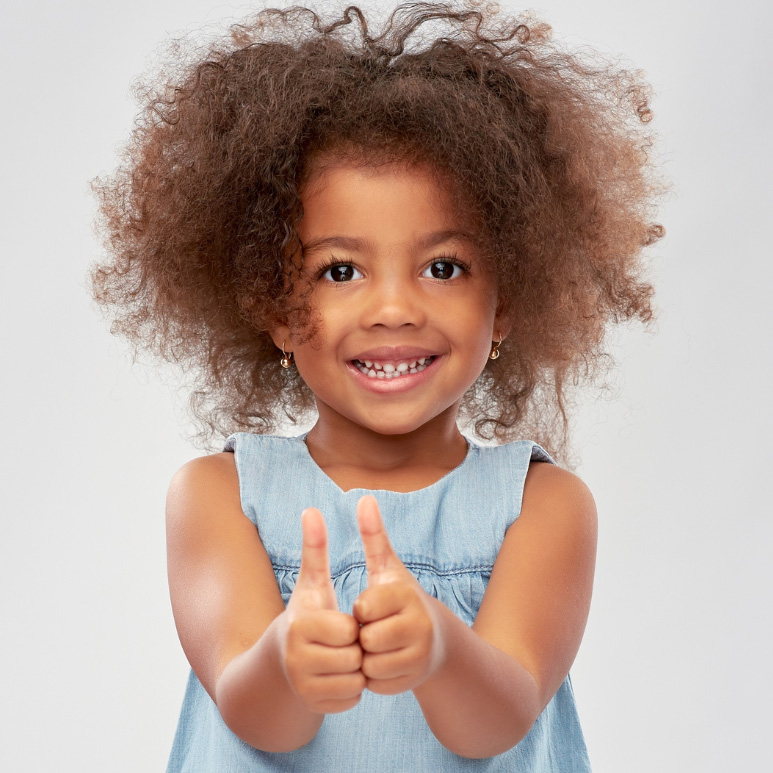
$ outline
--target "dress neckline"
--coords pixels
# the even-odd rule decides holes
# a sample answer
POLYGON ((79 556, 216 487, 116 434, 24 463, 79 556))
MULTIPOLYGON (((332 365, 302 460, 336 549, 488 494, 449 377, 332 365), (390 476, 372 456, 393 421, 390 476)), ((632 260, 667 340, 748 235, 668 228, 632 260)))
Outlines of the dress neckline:
POLYGON ((360 487, 354 487, 347 490, 342 489, 317 463, 312 456, 305 441, 308 431, 291 439, 299 442, 302 447, 302 452, 317 476, 327 481, 328 485, 333 488, 342 495, 347 496, 355 492, 362 492, 363 495, 369 493, 386 493, 391 495, 406 496, 430 491, 441 484, 448 482, 449 478, 457 475, 469 462, 478 446, 466 436, 462 435, 467 445, 467 450, 464 458, 459 464, 434 482, 421 488, 405 492, 388 489, 368 489, 360 487))

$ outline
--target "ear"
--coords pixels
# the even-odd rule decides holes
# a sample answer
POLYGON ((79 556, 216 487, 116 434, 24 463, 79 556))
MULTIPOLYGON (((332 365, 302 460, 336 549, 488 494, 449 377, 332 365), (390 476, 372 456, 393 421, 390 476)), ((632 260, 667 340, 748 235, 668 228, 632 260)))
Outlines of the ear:
POLYGON ((499 298, 497 303, 492 334, 492 340, 496 340, 505 339, 510 333, 512 326, 512 322, 506 305, 503 299, 499 298))
POLYGON ((281 324, 269 331, 272 339, 275 345, 278 349, 282 349, 284 345, 285 351, 292 351, 293 347, 291 340, 289 325, 281 324))

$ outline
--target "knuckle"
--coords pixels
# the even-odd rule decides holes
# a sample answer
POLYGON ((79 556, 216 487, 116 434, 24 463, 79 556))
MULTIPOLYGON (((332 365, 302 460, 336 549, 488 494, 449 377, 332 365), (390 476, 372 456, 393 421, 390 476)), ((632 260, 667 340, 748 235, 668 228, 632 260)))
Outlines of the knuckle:
POLYGON ((375 637, 373 632, 370 627, 363 627, 360 632, 359 640, 362 649, 366 651, 372 649, 375 645, 375 637))
POLYGON ((409 683, 403 679, 375 679, 368 681, 367 687, 372 692, 383 695, 394 695, 406 691, 409 687, 409 683))
POLYGON ((345 660, 344 667, 351 671, 356 671, 361 668, 363 654, 360 646, 356 645, 347 646, 345 653, 345 660))
POLYGON ((372 598, 374 595, 371 591, 375 590, 374 587, 363 592, 356 600, 353 606, 353 612, 357 620, 367 620, 372 611, 372 598))
POLYGON ((356 619, 352 616, 346 615, 345 627, 342 627, 342 631, 346 636, 348 644, 353 644, 357 642, 359 636, 360 626, 356 619))
POLYGON ((377 675, 375 671, 374 664, 374 658, 368 654, 364 655, 362 660, 361 671, 364 676, 369 680, 370 679, 376 678, 377 675))
POLYGON ((388 648, 388 637, 383 626, 373 625, 365 628, 361 631, 360 639, 362 650, 370 652, 377 652, 388 648))
POLYGON ((345 675, 342 685, 342 697, 350 698, 351 697, 360 695, 365 686, 365 677, 359 672, 358 672, 345 675))
POLYGON ((380 679, 386 677, 384 659, 373 655, 364 655, 361 668, 362 674, 368 679, 380 679))

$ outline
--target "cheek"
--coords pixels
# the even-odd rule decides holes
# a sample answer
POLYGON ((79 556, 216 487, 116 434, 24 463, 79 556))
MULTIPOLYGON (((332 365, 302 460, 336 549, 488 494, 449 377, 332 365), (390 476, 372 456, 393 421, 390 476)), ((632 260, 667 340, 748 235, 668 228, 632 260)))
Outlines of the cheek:
POLYGON ((339 307, 323 306, 317 304, 310 306, 305 322, 292 327, 291 334, 295 349, 295 361, 301 376, 306 372, 312 374, 338 361, 337 350, 338 344, 344 339, 346 331, 346 317, 339 307))
POLYGON ((311 348, 318 351, 335 349, 339 344, 350 332, 358 327, 359 318, 355 305, 346 298, 321 298, 310 307, 310 318, 311 325, 309 329, 308 344, 311 348))
POLYGON ((308 349, 312 350, 321 348, 326 338, 326 332, 331 326, 328 311, 313 298, 309 292, 301 298, 294 298, 295 306, 291 312, 288 327, 288 335, 296 352, 302 357, 301 350, 308 349))
POLYGON ((496 300, 492 292, 481 292, 474 304, 470 304, 468 313, 463 324, 460 318, 459 324, 468 325, 469 335, 474 337, 482 343, 489 342, 495 331, 493 330, 496 317, 496 300))

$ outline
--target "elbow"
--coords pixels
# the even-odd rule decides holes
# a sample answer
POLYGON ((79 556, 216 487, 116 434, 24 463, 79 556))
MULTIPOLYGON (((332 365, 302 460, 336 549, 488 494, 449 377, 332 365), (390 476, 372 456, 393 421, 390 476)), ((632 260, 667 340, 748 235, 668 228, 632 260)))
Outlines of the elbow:
POLYGON ((256 721, 247 707, 242 706, 236 701, 220 700, 216 704, 221 717, 229 730, 241 740, 254 748, 267 753, 283 753, 295 751, 310 742, 316 734, 318 727, 308 728, 308 734, 299 733, 300 728, 292 728, 292 732, 282 732, 281 728, 267 728, 264 722, 256 721))
POLYGON ((484 731, 471 734, 458 733, 441 738, 436 732, 436 737, 444 747, 458 756, 470 759, 486 759, 505 753, 522 741, 532 728, 538 716, 534 711, 520 711, 502 715, 501 720, 488 726, 484 731))
POLYGON ((244 695, 240 695, 239 690, 229 689, 234 685, 230 684, 228 678, 222 678, 217 683, 216 692, 213 698, 221 718, 230 731, 241 740, 253 747, 263 751, 276 751, 272 749, 265 748, 264 739, 260 738, 260 733, 256 733, 256 724, 248 719, 251 713, 248 706, 245 706, 244 695))
POLYGON ((470 739, 467 743, 458 739, 441 742, 447 749, 458 756, 470 759, 488 759, 505 753, 517 745, 527 734, 532 727, 514 732, 506 736, 499 736, 491 739, 483 738, 470 739))
POLYGON ((485 759, 497 756, 509 751, 523 740, 531 730, 544 708, 540 701, 540 693, 537 682, 529 672, 524 672, 527 677, 516 688, 513 683, 509 683, 509 689, 500 683, 500 691, 489 703, 489 709, 486 713, 487 720, 482 728, 479 724, 476 732, 458 733, 452 738, 447 738, 447 742, 441 741, 448 749, 459 756, 471 759, 485 759))

